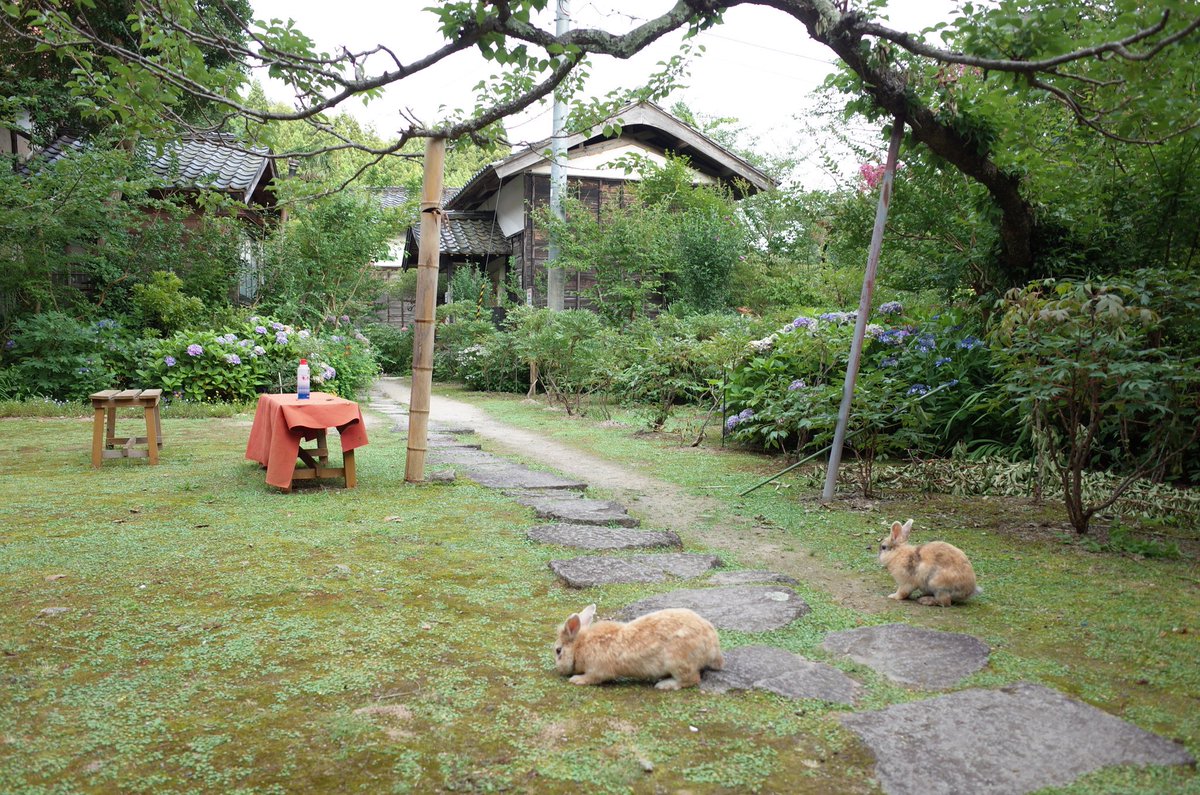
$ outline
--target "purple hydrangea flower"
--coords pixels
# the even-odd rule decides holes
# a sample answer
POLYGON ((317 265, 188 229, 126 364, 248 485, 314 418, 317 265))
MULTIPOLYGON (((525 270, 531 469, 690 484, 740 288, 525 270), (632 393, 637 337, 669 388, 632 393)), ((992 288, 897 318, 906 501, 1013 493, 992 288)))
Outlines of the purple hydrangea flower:
POLYGON ((326 323, 331 324, 335 324, 336 320, 335 316, 331 315, 327 315, 325 318, 326 323))
POLYGON ((796 391, 801 389, 805 389, 807 385, 805 381, 801 379, 795 379, 788 387, 788 391, 796 391))
POLYGON ((889 356, 880 361, 880 365, 883 367, 892 367, 897 366, 898 362, 898 358, 894 356, 889 356))
POLYGON ((168 355, 164 357, 164 362, 167 367, 172 367, 176 365, 177 361, 173 356, 168 355))
POLYGON ((256 333, 261 334, 267 334, 267 328, 261 325, 257 325, 254 329, 256 333))
POLYGON ((338 335, 333 335, 329 338, 331 342, 343 342, 345 339, 345 337, 338 335))
POLYGON ((296 335, 301 339, 305 339, 309 338, 310 334, 309 330, 300 330, 296 335))
POLYGON ((921 384, 914 384, 908 389, 907 394, 908 396, 923 395, 927 393, 930 389, 927 385, 921 384))
POLYGON ((231 344, 235 342, 237 338, 235 334, 231 333, 227 333, 219 339, 223 342, 227 344, 231 344))
POLYGON ((10 339, 5 342, 4 346, 5 350, 12 350, 16 345, 16 339, 10 339))
POLYGON ((252 344, 252 340, 248 339, 243 339, 238 342, 238 346, 244 348, 249 348, 252 344))
POLYGON ((354 336, 357 341, 364 343, 368 343, 369 341, 367 337, 360 332, 356 332, 354 336))
POLYGON ((199 356, 203 354, 204 350, 202 346, 198 344, 192 344, 187 347, 186 351, 190 356, 195 357, 199 356))
POLYGON ((252 350, 252 355, 256 356, 260 356, 265 354, 265 350, 261 345, 256 345, 252 350))
POLYGON ((339 322, 344 323, 349 323, 350 319, 348 315, 343 315, 339 317, 339 322))
POLYGON ((897 301, 890 301, 879 306, 877 311, 879 314, 890 315, 903 314, 903 307, 901 303, 897 301))
POLYGON ((225 358, 226 362, 232 365, 239 365, 242 363, 240 357, 236 354, 226 354, 225 358))
POLYGON ((744 421, 749 419, 753 417, 755 413, 752 409, 747 408, 742 411, 738 414, 739 421, 744 421))
POLYGON ((253 323, 258 323, 261 317, 257 316, 251 316, 248 318, 248 322, 253 323))
POLYGON ((278 332, 283 330, 284 328, 283 324, 276 322, 272 322, 270 325, 272 329, 278 332))
POLYGON ((817 322, 815 319, 804 316, 799 316, 792 321, 791 325, 793 329, 806 328, 812 329, 817 326, 817 322))
POLYGON ((286 345, 288 342, 288 336, 284 331, 279 331, 276 333, 275 340, 276 344, 282 345, 286 345))
POLYGON ((334 379, 336 376, 336 369, 326 364, 321 364, 322 370, 321 374, 323 381, 328 381, 334 379))

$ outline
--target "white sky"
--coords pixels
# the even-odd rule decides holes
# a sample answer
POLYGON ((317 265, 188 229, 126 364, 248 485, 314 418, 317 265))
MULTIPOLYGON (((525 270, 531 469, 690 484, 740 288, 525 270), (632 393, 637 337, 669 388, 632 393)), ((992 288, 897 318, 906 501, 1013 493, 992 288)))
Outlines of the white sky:
MULTIPOLYGON (((739 6, 726 12, 725 22, 692 40, 705 46, 707 52, 693 59, 686 86, 661 103, 665 106, 682 99, 698 114, 736 118, 749 129, 744 143, 764 153, 798 152, 816 161, 825 142, 806 137, 797 121, 815 105, 812 93, 832 70, 832 52, 810 40, 803 26, 791 17, 770 8, 739 6)), ((425 9, 438 0, 264 0, 251 0, 257 19, 290 19, 323 50, 332 51, 344 45, 355 51, 385 44, 405 63, 426 55, 444 43, 433 15, 425 9)), ((498 70, 474 49, 456 54, 430 70, 389 87, 385 96, 365 106, 357 99, 342 104, 341 109, 372 125, 386 137, 401 126, 398 112, 406 108, 426 124, 439 119, 439 108, 473 108, 475 84, 498 70)), ((588 92, 603 94, 614 88, 638 86, 657 63, 677 53, 682 35, 675 32, 628 61, 596 56, 592 61, 588 92)), ((673 0, 570 0, 572 27, 599 27, 616 32, 627 30, 671 7, 673 0)), ((915 32, 949 17, 957 3, 953 0, 891 0, 885 15, 893 28, 915 32)), ((511 141, 536 141, 550 136, 551 110, 547 101, 505 122, 511 141)), ((272 99, 291 102, 287 87, 257 74, 272 99)), ((805 169, 800 178, 811 188, 829 180, 815 168, 805 169)), ((543 28, 553 31, 555 2, 551 0, 548 10, 537 19, 543 28)), ((388 66, 382 59, 367 66, 367 73, 378 73, 388 66)), ((881 151, 887 147, 881 136, 865 132, 881 151)))

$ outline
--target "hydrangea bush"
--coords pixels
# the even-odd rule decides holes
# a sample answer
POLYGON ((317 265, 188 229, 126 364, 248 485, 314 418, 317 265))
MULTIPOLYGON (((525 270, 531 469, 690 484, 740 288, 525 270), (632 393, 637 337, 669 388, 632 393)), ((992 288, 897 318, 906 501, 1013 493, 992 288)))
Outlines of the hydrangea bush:
MULTIPOLYGON (((945 454, 958 442, 998 431, 1000 406, 997 390, 991 384, 991 356, 984 343, 950 312, 923 319, 906 314, 900 302, 888 302, 878 307, 867 325, 863 356, 850 423, 851 449, 865 457, 900 454, 910 450, 933 454, 945 454)), ((813 317, 799 316, 765 337, 750 341, 727 389, 726 432, 739 440, 772 449, 814 450, 830 441, 837 417, 856 317, 856 312, 828 312, 813 317)))
POLYGON ((252 316, 236 328, 217 331, 183 331, 161 341, 150 350, 137 374, 143 385, 160 387, 170 395, 194 401, 217 402, 243 402, 253 400, 257 393, 293 391, 295 387, 295 371, 301 357, 309 360, 314 391, 326 391, 351 399, 377 375, 378 369, 368 339, 348 323, 334 322, 329 332, 320 336, 307 329, 299 329, 270 318, 252 316))

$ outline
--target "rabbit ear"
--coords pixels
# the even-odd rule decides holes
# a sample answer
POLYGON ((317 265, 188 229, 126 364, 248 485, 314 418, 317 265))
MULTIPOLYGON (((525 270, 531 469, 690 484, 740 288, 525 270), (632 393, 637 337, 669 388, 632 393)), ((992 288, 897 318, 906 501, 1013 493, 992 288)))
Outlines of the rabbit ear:
POLYGON ((567 618, 565 625, 565 637, 569 640, 574 638, 578 633, 581 627, 581 619, 579 615, 573 613, 567 618))
POLYGON ((587 606, 580 615, 581 625, 580 629, 584 629, 591 625, 596 611, 596 606, 594 603, 587 606))
POLYGON ((904 529, 900 522, 896 521, 892 523, 890 534, 890 540, 894 543, 901 541, 901 537, 904 529))
POLYGON ((902 543, 907 541, 913 525, 913 521, 910 517, 900 528, 899 539, 902 543))

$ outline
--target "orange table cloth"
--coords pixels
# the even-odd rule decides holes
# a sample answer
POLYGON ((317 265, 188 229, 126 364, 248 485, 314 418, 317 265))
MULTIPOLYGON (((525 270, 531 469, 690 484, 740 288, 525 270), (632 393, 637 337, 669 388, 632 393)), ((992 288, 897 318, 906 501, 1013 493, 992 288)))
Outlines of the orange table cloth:
POLYGON ((318 432, 335 427, 339 432, 343 454, 368 443, 364 422, 357 403, 326 393, 312 392, 309 399, 302 400, 294 393, 260 395, 247 446, 245 457, 267 467, 266 483, 279 488, 290 489, 302 441, 314 439, 318 432))

